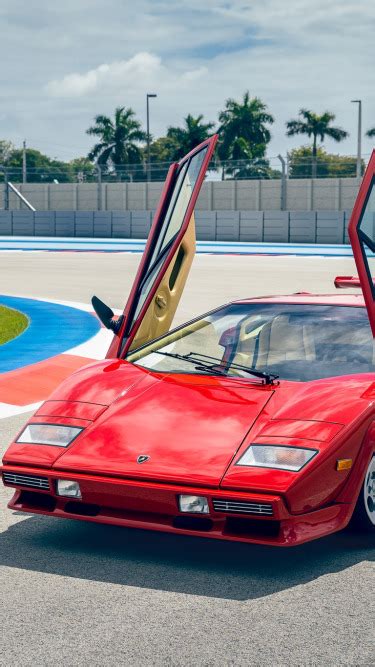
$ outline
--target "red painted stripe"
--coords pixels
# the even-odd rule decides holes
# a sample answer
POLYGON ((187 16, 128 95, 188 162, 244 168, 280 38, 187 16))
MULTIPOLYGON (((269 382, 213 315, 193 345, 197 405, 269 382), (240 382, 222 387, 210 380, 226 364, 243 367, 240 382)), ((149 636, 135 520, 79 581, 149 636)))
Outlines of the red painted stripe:
POLYGON ((83 357, 66 354, 62 354, 41 362, 27 366, 23 368, 8 372, 0 375, 0 402, 21 406, 39 402, 46 399, 53 390, 67 377, 76 370, 81 367, 88 364, 93 360, 83 357))

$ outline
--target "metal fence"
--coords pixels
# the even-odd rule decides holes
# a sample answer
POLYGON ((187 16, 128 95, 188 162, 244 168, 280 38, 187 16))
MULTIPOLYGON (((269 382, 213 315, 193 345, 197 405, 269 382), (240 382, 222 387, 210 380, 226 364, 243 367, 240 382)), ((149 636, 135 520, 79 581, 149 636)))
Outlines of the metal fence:
MULTIPOLYGON (((95 165, 83 160, 80 166, 76 162, 68 163, 59 163, 38 167, 26 163, 25 168, 11 164, 0 165, 0 181, 10 181, 16 183, 101 183, 126 183, 150 181, 155 182, 165 181, 170 162, 151 162, 149 170, 146 163, 105 166, 95 165)), ((297 159, 279 155, 274 157, 251 160, 237 160, 219 161, 216 157, 211 161, 206 180, 218 181, 229 180, 263 180, 312 178, 313 172, 312 160, 304 158, 297 159)), ((356 177, 356 157, 343 157, 341 161, 338 156, 334 160, 318 158, 317 163, 316 179, 332 178, 351 178, 356 177)), ((366 159, 361 166, 364 171, 366 159)))

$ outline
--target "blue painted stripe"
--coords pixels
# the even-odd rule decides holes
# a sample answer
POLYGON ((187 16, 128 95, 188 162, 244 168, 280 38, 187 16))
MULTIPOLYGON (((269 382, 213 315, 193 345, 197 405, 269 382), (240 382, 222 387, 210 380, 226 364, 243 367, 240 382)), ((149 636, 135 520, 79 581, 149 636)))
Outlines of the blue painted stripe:
MULTIPOLYGON (((65 238, 49 238, 43 237, 38 239, 27 237, 0 237, 0 250, 21 250, 30 251, 35 250, 87 252, 91 251, 102 252, 143 252, 146 241, 133 239, 87 239, 65 238)), ((329 244, 296 244, 274 243, 223 242, 197 241, 197 250, 198 254, 239 254, 252 255, 256 254, 281 255, 352 257, 352 250, 350 245, 329 244)))
POLYGON ((86 341, 99 331, 100 325, 96 318, 90 313, 68 306, 30 299, 0 295, 0 304, 20 311, 28 317, 30 322, 29 327, 18 337, 0 347, 0 373, 8 372, 27 365, 42 361, 51 357, 62 353, 86 341))
MULTIPOLYGON (((118 238, 105 238, 93 237, 89 238, 77 237, 41 237, 19 236, 0 236, 0 243, 5 242, 15 243, 38 244, 51 243, 67 245, 90 244, 109 245, 113 244, 140 245, 145 245, 146 240, 142 239, 118 238)), ((339 248, 349 248, 349 244, 328 244, 306 243, 260 242, 250 242, 240 241, 236 242, 222 241, 198 241, 202 246, 206 245, 229 246, 257 246, 259 245, 281 247, 298 247, 316 248, 314 247, 328 248, 332 247, 339 248)))

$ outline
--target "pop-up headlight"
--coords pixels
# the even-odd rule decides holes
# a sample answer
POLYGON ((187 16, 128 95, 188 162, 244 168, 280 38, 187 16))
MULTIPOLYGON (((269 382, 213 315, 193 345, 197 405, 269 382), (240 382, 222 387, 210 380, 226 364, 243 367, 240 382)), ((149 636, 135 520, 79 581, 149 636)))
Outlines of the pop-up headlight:
POLYGON ((245 452, 241 458, 237 461, 236 465, 243 466, 269 468, 282 469, 297 472, 302 468, 317 454, 317 450, 305 448, 301 448, 278 445, 258 445, 252 444, 245 452))
POLYGON ((21 443, 26 443, 46 445, 51 445, 61 447, 67 447, 79 434, 83 429, 81 428, 56 424, 28 424, 18 438, 16 442, 21 443))

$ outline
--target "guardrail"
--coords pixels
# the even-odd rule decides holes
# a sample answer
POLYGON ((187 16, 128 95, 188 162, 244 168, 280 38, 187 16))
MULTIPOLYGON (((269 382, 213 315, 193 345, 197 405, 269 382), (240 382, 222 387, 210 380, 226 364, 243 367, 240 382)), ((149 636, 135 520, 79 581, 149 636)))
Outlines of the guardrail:
POLYGON ((32 211, 36 211, 36 210, 28 200, 22 194, 14 185, 14 184, 9 181, 5 184, 6 191, 5 196, 5 198, 7 203, 4 207, 6 210, 9 209, 9 190, 11 190, 22 203, 26 205, 27 208, 32 211))

